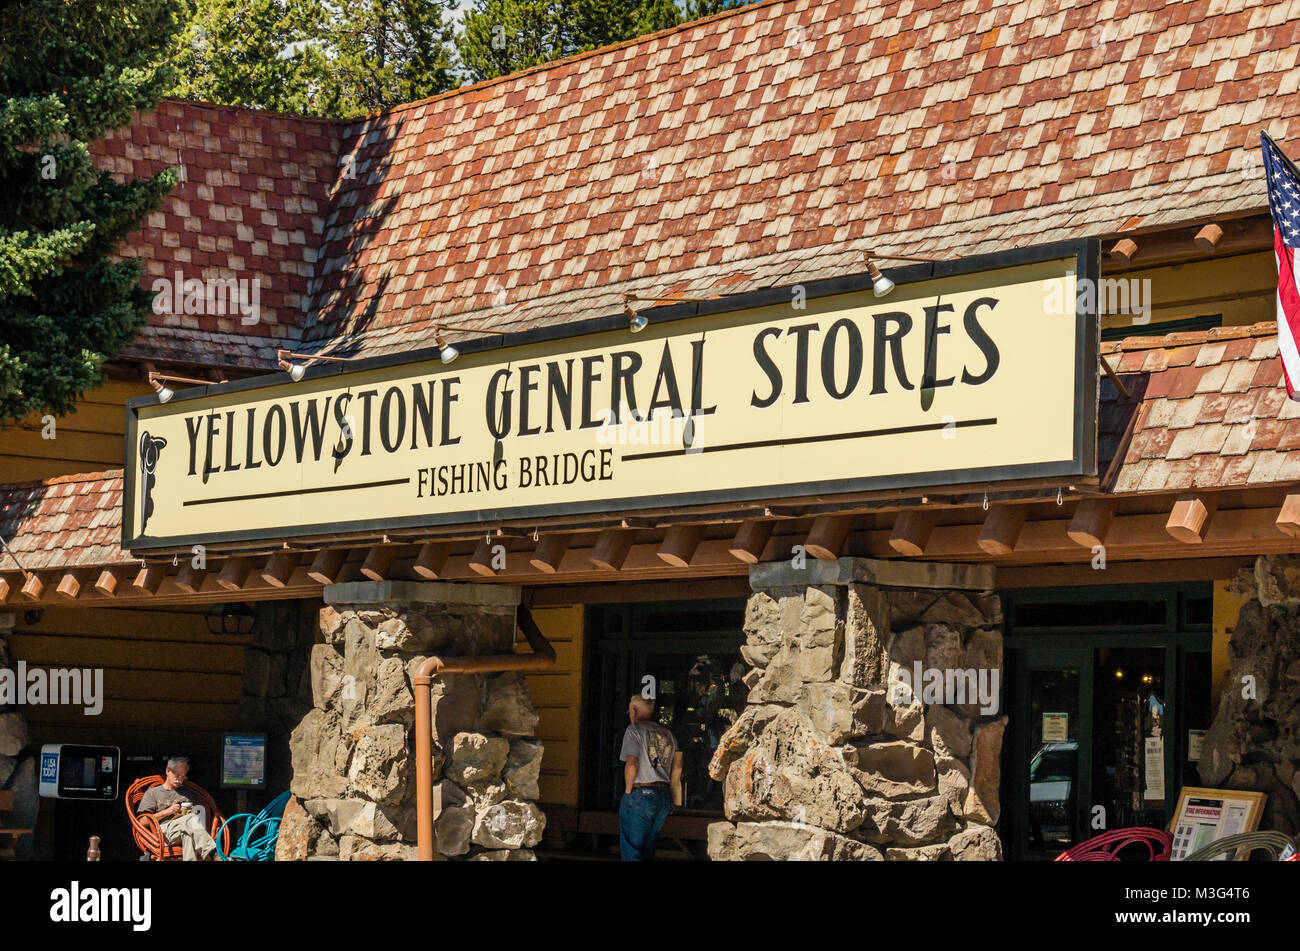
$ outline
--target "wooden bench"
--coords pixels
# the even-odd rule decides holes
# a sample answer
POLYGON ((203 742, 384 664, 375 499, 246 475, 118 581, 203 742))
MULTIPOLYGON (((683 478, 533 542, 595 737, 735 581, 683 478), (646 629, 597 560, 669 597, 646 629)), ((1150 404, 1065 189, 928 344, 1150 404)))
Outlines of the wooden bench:
POLYGON ((6 814, 13 809, 15 795, 12 790, 0 790, 0 861, 12 861, 15 857, 15 852, 18 840, 24 835, 32 834, 33 829, 8 828, 6 814))

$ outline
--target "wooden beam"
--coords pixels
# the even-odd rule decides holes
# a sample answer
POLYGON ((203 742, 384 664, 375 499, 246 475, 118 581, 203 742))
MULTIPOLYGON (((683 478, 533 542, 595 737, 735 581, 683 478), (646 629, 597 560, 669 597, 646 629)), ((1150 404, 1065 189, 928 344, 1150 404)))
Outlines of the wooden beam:
POLYGON ((1026 519, 1027 506, 995 506, 989 510, 978 537, 978 545, 985 553, 996 556, 1006 555, 1014 551, 1026 519))
POLYGON ((570 545, 571 535, 567 533, 557 533, 542 536, 533 554, 529 559, 529 563, 539 571, 548 574, 553 574, 557 572, 570 545))
POLYGON ((852 526, 853 515, 824 515, 815 518, 804 545, 807 552, 820 560, 834 560, 839 557, 852 526))
POLYGON ((93 586, 100 594, 106 597, 114 597, 118 592, 125 575, 124 569, 118 568, 104 568, 99 574, 93 586))
POLYGON ((589 557, 590 562, 599 568, 612 571, 620 571, 632 546, 637 530, 621 529, 606 529, 600 533, 589 557))
POLYGON ((1281 506, 1275 522, 1279 530, 1292 537, 1300 537, 1300 491, 1292 491, 1287 494, 1281 506))
POLYGON ((1118 241, 1110 250, 1110 255, 1115 261, 1121 265, 1126 265, 1131 264, 1138 251, 1138 246, 1132 239, 1124 238, 1118 241))
POLYGON ((195 594, 201 590, 208 573, 207 569, 196 568, 192 559, 184 561, 173 581, 176 587, 182 591, 195 594))
POLYGON ((253 568, 250 559, 241 556, 228 559, 218 577, 217 582, 221 588, 231 591, 239 591, 244 585, 253 568))
POLYGON ((674 526, 667 531, 665 538, 657 553, 658 557, 671 566, 684 568, 689 566, 692 558, 704 534, 704 526, 699 524, 674 526))
POLYGON ((1115 515, 1115 504, 1112 500, 1100 499, 1087 499, 1080 502, 1067 528, 1067 536, 1077 544, 1090 550, 1095 547, 1104 545, 1115 515))
POLYGON ((82 580, 78 571, 72 570, 64 573, 56 588, 56 594, 67 599, 74 600, 81 594, 82 580))
POLYGON ((20 590, 21 595, 31 601, 39 600, 44 592, 45 587, 44 583, 36 572, 31 572, 26 577, 25 582, 20 590))
POLYGON ((895 522, 889 540, 890 547, 900 555, 915 557, 923 555, 935 525, 938 513, 936 509, 915 509, 901 512, 895 522))
POLYGON ((271 555, 262 571, 261 576, 266 583, 274 587, 284 587, 298 565, 300 558, 300 553, 291 551, 282 551, 271 555))
POLYGON ((412 569, 416 575, 427 580, 433 580, 438 579, 450 553, 450 546, 442 542, 428 542, 421 546, 413 565, 412 569))
POLYGON ((761 558, 775 527, 775 521, 752 519, 743 522, 729 548, 730 554, 746 564, 756 564, 761 558))
POLYGON ((493 566, 494 550, 497 545, 505 546, 505 538, 490 539, 486 535, 478 544, 469 561, 468 566, 473 573, 485 577, 491 577, 497 575, 497 569, 493 566))
POLYGON ((1169 534, 1179 541, 1190 544, 1201 544, 1210 521, 1217 507, 1217 501, 1214 497, 1193 493, 1186 493, 1178 497, 1173 506, 1166 524, 1166 529, 1169 534))
POLYGON ((133 589, 142 594, 152 595, 156 593, 161 585, 166 575, 166 565, 156 562, 152 564, 147 564, 138 571, 132 583, 133 589))
POLYGON ((396 556, 397 546, 391 545, 379 545, 370 549, 360 569, 364 576, 372 581, 379 582, 385 580, 396 556))
POLYGON ((336 583, 346 559, 347 549, 326 549, 317 552, 307 572, 308 576, 314 581, 323 585, 336 583))
POLYGON ((0 605, 9 599, 8 598, 12 590, 11 584, 7 577, 3 576, 0 576, 0 605))

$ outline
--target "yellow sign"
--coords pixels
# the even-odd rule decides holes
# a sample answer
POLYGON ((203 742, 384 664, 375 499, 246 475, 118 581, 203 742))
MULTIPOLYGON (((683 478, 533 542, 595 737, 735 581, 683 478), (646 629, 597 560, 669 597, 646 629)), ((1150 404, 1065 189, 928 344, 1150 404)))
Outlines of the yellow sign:
POLYGON ((634 335, 625 319, 605 319, 584 333, 533 332, 469 347, 454 363, 443 364, 437 350, 422 351, 398 366, 390 359, 314 365, 299 383, 285 375, 182 391, 166 404, 151 396, 129 403, 124 548, 143 550, 212 542, 497 522, 509 519, 657 508, 1027 478, 1062 478, 1095 473, 1097 322, 1084 290, 1095 274, 1095 245, 1076 243, 899 271, 896 290, 878 299, 865 279, 840 280, 646 312, 650 326, 634 335))

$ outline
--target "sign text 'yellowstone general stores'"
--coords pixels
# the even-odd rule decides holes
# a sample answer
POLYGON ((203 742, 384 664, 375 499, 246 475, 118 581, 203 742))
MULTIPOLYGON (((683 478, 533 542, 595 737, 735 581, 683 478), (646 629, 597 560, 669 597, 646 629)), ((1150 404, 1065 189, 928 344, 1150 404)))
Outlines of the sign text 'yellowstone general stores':
POLYGON ((166 404, 151 396, 128 405, 124 548, 139 551, 213 543, 438 526, 883 490, 1095 474, 1097 389, 1096 244, 1073 242, 903 269, 893 293, 877 299, 866 275, 647 311, 651 324, 635 336, 622 315, 484 340, 447 365, 434 349, 393 357, 314 365, 299 383, 283 375, 183 390, 166 404))

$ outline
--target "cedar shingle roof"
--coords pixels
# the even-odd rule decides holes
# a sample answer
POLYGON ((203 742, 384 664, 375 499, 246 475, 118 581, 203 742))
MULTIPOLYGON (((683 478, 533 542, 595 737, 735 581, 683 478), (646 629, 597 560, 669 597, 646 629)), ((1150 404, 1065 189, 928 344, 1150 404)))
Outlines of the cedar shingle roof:
POLYGON ((256 319, 245 323, 245 315, 226 307, 227 313, 156 313, 124 356, 137 358, 274 368, 276 347, 292 348, 300 338, 319 239, 326 215, 338 148, 337 126, 332 122, 196 103, 165 101, 153 112, 138 116, 131 126, 111 134, 93 147, 98 167, 121 176, 148 177, 167 167, 184 169, 180 183, 123 247, 123 256, 143 259, 146 288, 161 277, 174 283, 178 270, 184 279, 229 278, 260 281, 256 319))
POLYGON ((1022 0, 863 3, 852 0, 767 0, 732 12, 343 124, 187 103, 168 103, 101 147, 115 171, 143 174, 183 157, 189 177, 134 244, 155 277, 181 264, 207 273, 263 276, 265 321, 249 328, 234 318, 179 316, 158 319, 137 344, 137 356, 213 349, 270 365, 277 342, 376 353, 429 345, 432 320, 453 318, 508 330, 617 312, 623 290, 708 296, 862 272, 862 251, 964 254, 1263 212, 1267 202, 1255 158, 1260 128, 1284 143, 1300 139, 1300 76, 1294 0, 1094 0, 1058 10, 1022 0))
POLYGON ((735 292, 863 271, 862 250, 965 254, 1259 211, 1266 206, 1262 178, 1241 173, 1256 152, 1261 127, 1285 141, 1300 137, 1295 3, 1192 0, 1143 4, 1102 0, 1059 11, 1019 0, 984 3, 785 0, 771 2, 405 107, 344 127, 342 154, 355 160, 356 179, 342 181, 328 218, 306 341, 357 335, 345 351, 378 352, 428 344, 432 319, 481 319, 490 327, 512 329, 618 312, 622 290, 702 295, 735 292))
MULTIPOLYGON (((0 534, 24 568, 29 570, 129 563, 133 559, 120 549, 123 473, 118 469, 0 487, 0 534)), ((8 555, 0 550, 0 569, 11 571, 17 567, 8 555)))
POLYGON ((1133 338, 1103 348, 1103 354, 1138 399, 1125 405, 1108 386, 1109 398, 1103 400, 1099 453, 1104 471, 1122 441, 1126 424, 1133 422, 1132 432, 1110 491, 1123 494, 1201 488, 1254 486, 1260 484, 1300 481, 1300 402, 1287 400, 1276 338, 1276 325, 1270 322, 1250 327, 1222 328, 1205 332, 1174 334, 1161 338, 1133 338))

